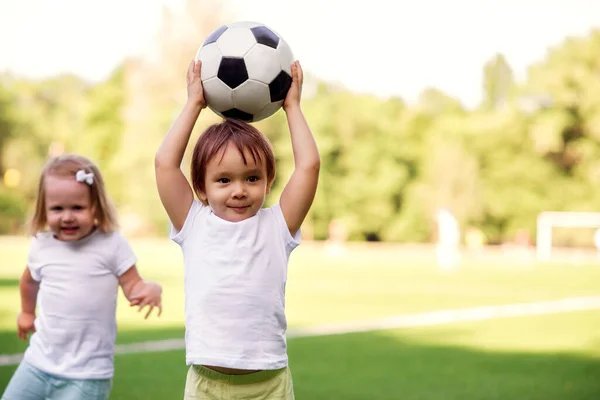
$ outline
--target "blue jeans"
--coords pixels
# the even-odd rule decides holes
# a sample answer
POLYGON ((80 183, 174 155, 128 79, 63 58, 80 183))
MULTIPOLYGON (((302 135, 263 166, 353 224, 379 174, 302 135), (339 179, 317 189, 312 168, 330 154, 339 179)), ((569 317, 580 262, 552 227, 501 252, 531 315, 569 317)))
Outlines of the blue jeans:
POLYGON ((0 400, 94 400, 105 400, 109 398, 112 384, 112 379, 102 379, 80 380, 59 378, 46 373, 32 366, 24 361, 22 361, 13 375, 0 400))

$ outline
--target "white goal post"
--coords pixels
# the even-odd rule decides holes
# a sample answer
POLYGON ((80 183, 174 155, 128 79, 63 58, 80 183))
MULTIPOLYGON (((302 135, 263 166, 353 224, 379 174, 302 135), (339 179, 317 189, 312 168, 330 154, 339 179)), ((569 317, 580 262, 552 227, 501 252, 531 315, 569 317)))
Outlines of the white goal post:
POLYGON ((536 254, 538 261, 546 261, 550 260, 552 244, 552 229, 555 227, 580 228, 600 228, 600 212, 555 212, 547 211, 539 214, 537 220, 536 254))

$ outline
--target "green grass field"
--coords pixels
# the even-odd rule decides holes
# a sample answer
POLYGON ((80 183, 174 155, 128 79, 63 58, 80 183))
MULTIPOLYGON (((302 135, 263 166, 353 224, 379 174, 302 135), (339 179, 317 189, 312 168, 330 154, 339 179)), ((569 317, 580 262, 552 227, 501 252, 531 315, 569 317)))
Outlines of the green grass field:
MULTIPOLYGON (((600 309, 545 315, 448 324, 436 326, 289 339, 289 355, 297 399, 369 399, 460 400, 489 399, 591 400, 600 398, 600 309)), ((292 256, 287 289, 287 311, 290 328, 439 310, 600 295, 600 265, 517 265, 512 262, 467 262, 461 270, 451 273, 440 272, 428 259, 411 259, 393 248, 357 246, 344 256, 334 257, 307 243, 299 247, 292 256)), ((139 268, 145 278, 160 281, 164 288, 163 317, 145 321, 120 298, 118 343, 183 337, 182 260, 178 246, 166 240, 140 240, 132 243, 139 257, 139 268)), ((186 369, 183 350, 153 353, 117 355, 112 399, 182 399, 186 369)), ((27 241, 15 238, 0 238, 0 355, 23 352, 25 344, 16 340, 15 317, 19 309, 18 280, 26 261, 27 241)), ((6 385, 16 366, 0 367, 0 393, 6 385)))

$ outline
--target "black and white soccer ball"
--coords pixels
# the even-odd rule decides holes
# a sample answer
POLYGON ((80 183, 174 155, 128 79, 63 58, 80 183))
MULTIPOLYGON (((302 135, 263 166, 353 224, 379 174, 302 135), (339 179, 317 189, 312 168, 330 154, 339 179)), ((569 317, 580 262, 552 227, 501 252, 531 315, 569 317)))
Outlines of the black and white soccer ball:
POLYGON ((281 36, 263 24, 245 21, 240 21, 219 27, 208 36, 196 54, 196 60, 202 61, 201 77, 206 101, 209 108, 222 117, 239 119, 248 122, 255 122, 271 116, 281 107, 292 82, 291 65, 294 60, 291 49, 281 36))

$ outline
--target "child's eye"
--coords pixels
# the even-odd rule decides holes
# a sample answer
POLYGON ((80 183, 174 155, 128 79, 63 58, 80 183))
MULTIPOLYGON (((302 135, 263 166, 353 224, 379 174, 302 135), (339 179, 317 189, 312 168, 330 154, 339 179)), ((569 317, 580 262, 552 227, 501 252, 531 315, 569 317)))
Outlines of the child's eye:
POLYGON ((227 178, 221 178, 217 180, 219 181, 217 182, 224 184, 229 183, 229 179, 227 178))
POLYGON ((82 206, 74 206, 73 209, 76 210, 82 210, 85 208, 82 206))
POLYGON ((248 179, 249 182, 257 182, 260 178, 257 176, 250 176, 248 179))
POLYGON ((61 211, 62 209, 62 207, 58 206, 53 206, 55 207, 51 207, 50 210, 53 211, 61 211))

